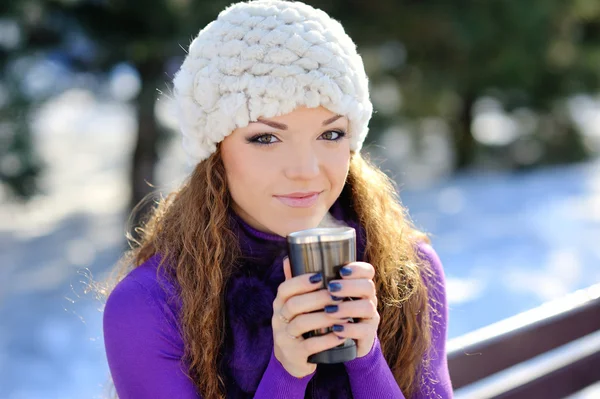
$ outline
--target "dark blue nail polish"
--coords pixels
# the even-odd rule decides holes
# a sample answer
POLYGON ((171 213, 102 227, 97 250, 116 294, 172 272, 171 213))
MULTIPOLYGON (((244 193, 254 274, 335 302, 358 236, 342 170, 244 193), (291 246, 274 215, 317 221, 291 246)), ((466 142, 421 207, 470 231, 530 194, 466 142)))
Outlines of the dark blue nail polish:
POLYGON ((342 297, 339 297, 331 295, 332 300, 337 301, 341 301, 345 298, 342 297))
POLYGON ((344 326, 342 325, 333 325, 332 328, 333 331, 336 332, 340 332, 344 331, 344 326))
POLYGON ((314 284, 322 281, 322 277, 321 273, 317 273, 317 274, 312 275, 309 279, 310 282, 314 284))
POLYGON ((340 268, 340 272, 341 276, 350 276, 352 273, 352 269, 348 267, 344 266, 345 267, 340 268))
POLYGON ((327 313, 334 313, 338 311, 338 306, 336 305, 327 305, 326 307, 325 305, 324 311, 327 313))
POLYGON ((342 285, 340 283, 336 282, 332 282, 328 285, 330 293, 331 292, 336 292, 341 290, 342 289, 342 285))

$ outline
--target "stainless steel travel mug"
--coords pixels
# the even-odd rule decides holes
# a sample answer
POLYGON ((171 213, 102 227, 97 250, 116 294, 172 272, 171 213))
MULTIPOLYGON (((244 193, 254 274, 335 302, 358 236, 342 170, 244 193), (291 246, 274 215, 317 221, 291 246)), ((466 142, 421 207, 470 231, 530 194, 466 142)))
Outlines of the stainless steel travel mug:
MULTIPOLYGON (((321 273, 323 277, 322 282, 322 288, 325 289, 330 280, 340 279, 339 269, 343 266, 356 260, 356 231, 350 227, 322 227, 292 232, 287 237, 288 251, 292 274, 296 276, 307 273, 321 273)), ((308 360, 311 363, 337 363, 349 361, 356 357, 356 342, 352 339, 346 339, 343 343, 336 347, 310 356, 308 360)), ((308 332, 302 336, 306 338, 330 333, 332 328, 327 328, 308 332)))

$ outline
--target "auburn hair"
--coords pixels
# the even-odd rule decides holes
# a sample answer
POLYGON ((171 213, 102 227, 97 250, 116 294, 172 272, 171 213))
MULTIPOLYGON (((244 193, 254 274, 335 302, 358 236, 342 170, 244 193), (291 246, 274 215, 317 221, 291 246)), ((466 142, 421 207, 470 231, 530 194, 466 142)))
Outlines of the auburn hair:
MULTIPOLYGON (((219 353, 224 341, 225 322, 224 287, 240 255, 238 239, 229 224, 228 214, 232 200, 227 188, 226 175, 219 148, 209 158, 199 163, 188 178, 178 190, 159 200, 148 217, 136 229, 139 238, 134 240, 129 236, 132 245, 113 270, 111 277, 97 288, 105 299, 119 281, 131 270, 158 253, 163 258, 160 267, 166 270, 177 285, 182 305, 180 321, 185 348, 184 360, 190 377, 203 398, 225 398, 225 385, 218 368, 219 353)), ((423 262, 417 253, 418 241, 429 241, 425 234, 415 229, 398 197, 395 186, 389 177, 359 153, 353 153, 351 159, 346 185, 342 194, 347 196, 366 235, 365 259, 376 267, 374 281, 377 289, 378 311, 381 317, 378 333, 382 351, 402 392, 409 398, 413 395, 427 374, 431 341, 431 319, 427 278, 432 272, 427 262, 423 262)))

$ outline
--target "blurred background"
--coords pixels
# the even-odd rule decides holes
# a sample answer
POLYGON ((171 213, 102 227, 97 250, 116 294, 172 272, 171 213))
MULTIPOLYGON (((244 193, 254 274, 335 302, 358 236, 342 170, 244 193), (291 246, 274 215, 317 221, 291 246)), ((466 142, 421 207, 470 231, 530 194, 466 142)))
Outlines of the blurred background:
MULTIPOLYGON (((600 2, 596 0, 463 1, 407 0, 306 1, 340 20, 357 45, 367 67, 375 110, 365 151, 397 181, 401 195, 417 226, 428 232, 445 266, 450 312, 450 340, 600 281, 600 2)), ((3 0, 0 4, 0 334, 0 398, 100 398, 109 375, 102 343, 102 303, 85 289, 90 279, 102 280, 125 248, 126 221, 132 206, 153 189, 166 193, 177 186, 187 173, 169 97, 171 80, 193 37, 231 1, 205 0, 3 0)))

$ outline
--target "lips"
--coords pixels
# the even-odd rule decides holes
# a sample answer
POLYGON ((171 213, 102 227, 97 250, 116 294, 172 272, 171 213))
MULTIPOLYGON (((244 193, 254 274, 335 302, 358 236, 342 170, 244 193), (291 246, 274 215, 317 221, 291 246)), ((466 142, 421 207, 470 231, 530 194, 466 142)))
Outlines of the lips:
POLYGON ((296 192, 292 193, 279 196, 279 195, 273 196, 285 205, 296 208, 307 208, 313 206, 317 201, 321 192, 296 192))

